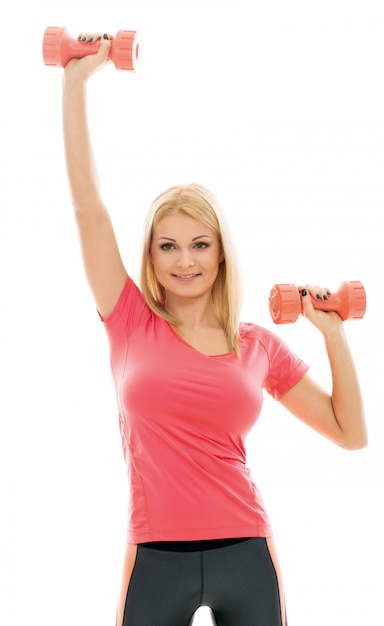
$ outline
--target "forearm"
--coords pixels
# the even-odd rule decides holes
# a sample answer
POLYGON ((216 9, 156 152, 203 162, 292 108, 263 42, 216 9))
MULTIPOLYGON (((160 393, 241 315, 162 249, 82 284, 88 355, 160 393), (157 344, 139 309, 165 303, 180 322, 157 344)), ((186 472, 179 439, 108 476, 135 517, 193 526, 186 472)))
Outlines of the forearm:
POLYGON ((87 116, 87 101, 86 82, 79 77, 64 72, 63 81, 63 98, 62 102, 64 145, 66 165, 72 200, 75 210, 81 212, 101 204, 99 181, 89 132, 87 116))
POLYGON ((344 327, 340 324, 324 337, 332 375, 332 393, 331 398, 334 414, 342 434, 342 439, 346 447, 351 449, 364 447, 367 442, 367 433, 362 396, 353 358, 345 336, 344 327))
POLYGON ((100 193, 99 181, 89 131, 87 115, 87 93, 86 88, 87 80, 97 71, 108 63, 108 54, 110 47, 110 41, 107 36, 100 38, 100 46, 97 53, 86 56, 79 60, 74 58, 66 65, 63 75, 63 99, 62 103, 63 119, 64 146, 67 170, 73 204, 76 211, 80 213, 84 213, 89 210, 93 212, 103 208, 100 193))

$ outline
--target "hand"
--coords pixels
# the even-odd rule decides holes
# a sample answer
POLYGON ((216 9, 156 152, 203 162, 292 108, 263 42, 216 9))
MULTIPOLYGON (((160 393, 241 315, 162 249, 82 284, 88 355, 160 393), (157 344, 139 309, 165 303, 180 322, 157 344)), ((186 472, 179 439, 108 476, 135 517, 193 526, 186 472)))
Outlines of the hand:
POLYGON ((305 285, 304 287, 300 287, 300 291, 302 299, 303 315, 310 321, 321 331, 324 336, 326 335, 334 329, 342 326, 342 318, 334 311, 324 311, 314 308, 312 299, 321 301, 322 300, 326 301, 331 294, 330 289, 314 285, 305 285))
POLYGON ((103 67, 107 65, 111 62, 108 58, 111 45, 111 36, 109 35, 97 33, 88 33, 84 34, 79 34, 78 40, 86 46, 98 41, 100 42, 99 48, 96 53, 87 55, 80 59, 71 59, 66 65, 64 71, 67 77, 76 75, 85 81, 93 74, 103 67))

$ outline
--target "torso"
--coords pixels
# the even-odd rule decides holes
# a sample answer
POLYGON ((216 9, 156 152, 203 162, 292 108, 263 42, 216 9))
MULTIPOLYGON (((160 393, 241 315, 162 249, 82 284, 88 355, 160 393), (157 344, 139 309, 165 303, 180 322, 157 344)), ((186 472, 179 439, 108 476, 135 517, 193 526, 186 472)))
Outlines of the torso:
POLYGON ((298 360, 272 332, 252 324, 240 324, 240 352, 238 357, 229 351, 223 330, 218 327, 216 320, 206 320, 201 331, 189 324, 190 332, 179 333, 163 319, 150 312, 135 284, 128 280, 113 313, 105 322, 109 340, 111 364, 117 392, 119 420, 124 456, 127 463, 130 485, 127 537, 128 542, 199 540, 246 536, 269 536, 271 530, 261 497, 246 465, 245 438, 256 422, 261 409, 264 389, 277 398, 300 379, 305 371, 298 360))
POLYGON ((180 327, 173 330, 187 343, 195 349, 208 356, 213 356, 225 354, 230 352, 225 334, 223 328, 217 327, 201 328, 190 330, 180 327))

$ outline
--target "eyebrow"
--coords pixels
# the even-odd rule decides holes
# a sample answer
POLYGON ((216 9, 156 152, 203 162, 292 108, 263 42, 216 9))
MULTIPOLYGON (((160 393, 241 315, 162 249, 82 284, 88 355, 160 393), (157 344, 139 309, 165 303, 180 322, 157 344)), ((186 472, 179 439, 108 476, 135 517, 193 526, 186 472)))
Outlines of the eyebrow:
MULTIPOLYGON (((205 234, 198 236, 193 238, 192 240, 193 242, 199 239, 204 238, 212 238, 208 235, 203 235, 205 234)), ((176 240, 172 238, 168 237, 159 237, 158 239, 159 241, 163 239, 168 240, 166 241, 176 242, 176 240)))

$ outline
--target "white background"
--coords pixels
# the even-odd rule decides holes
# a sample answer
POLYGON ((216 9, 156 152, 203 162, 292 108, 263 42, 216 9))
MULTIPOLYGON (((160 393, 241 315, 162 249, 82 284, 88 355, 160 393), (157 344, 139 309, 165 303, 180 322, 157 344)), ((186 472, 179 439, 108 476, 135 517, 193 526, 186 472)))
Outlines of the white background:
MULTIPOLYGON (((329 374, 321 338, 303 318, 293 325, 274 327, 268 312, 268 294, 274 282, 317 283, 337 289, 342 280, 361 280, 366 286, 368 305, 364 321, 345 322, 365 398, 370 437, 369 448, 348 453, 313 434, 267 397, 262 418, 249 439, 249 458, 272 519, 285 579, 289 619, 291 626, 368 626, 382 621, 383 429, 382 361, 383 339, 383 109, 383 20, 380 0, 268 1, 220 0, 96 0, 14 2, 2 17, 1 58, 1 180, 0 269, 1 273, 0 570, 0 623, 4 626, 114 625, 126 520, 126 482, 106 340, 83 275, 64 168, 61 132, 61 70, 44 66, 40 47, 46 26, 67 26, 74 37, 81 31, 139 30, 143 57, 138 73, 117 72, 112 65, 90 82, 90 120, 105 201, 109 206, 127 267, 136 279, 144 216, 152 197, 172 183, 195 181, 208 185, 224 204, 241 260, 245 292, 243 318, 271 328, 311 365, 311 371, 321 384, 329 387, 329 374)), ((210 624, 206 610, 201 610, 195 624, 210 624)))

